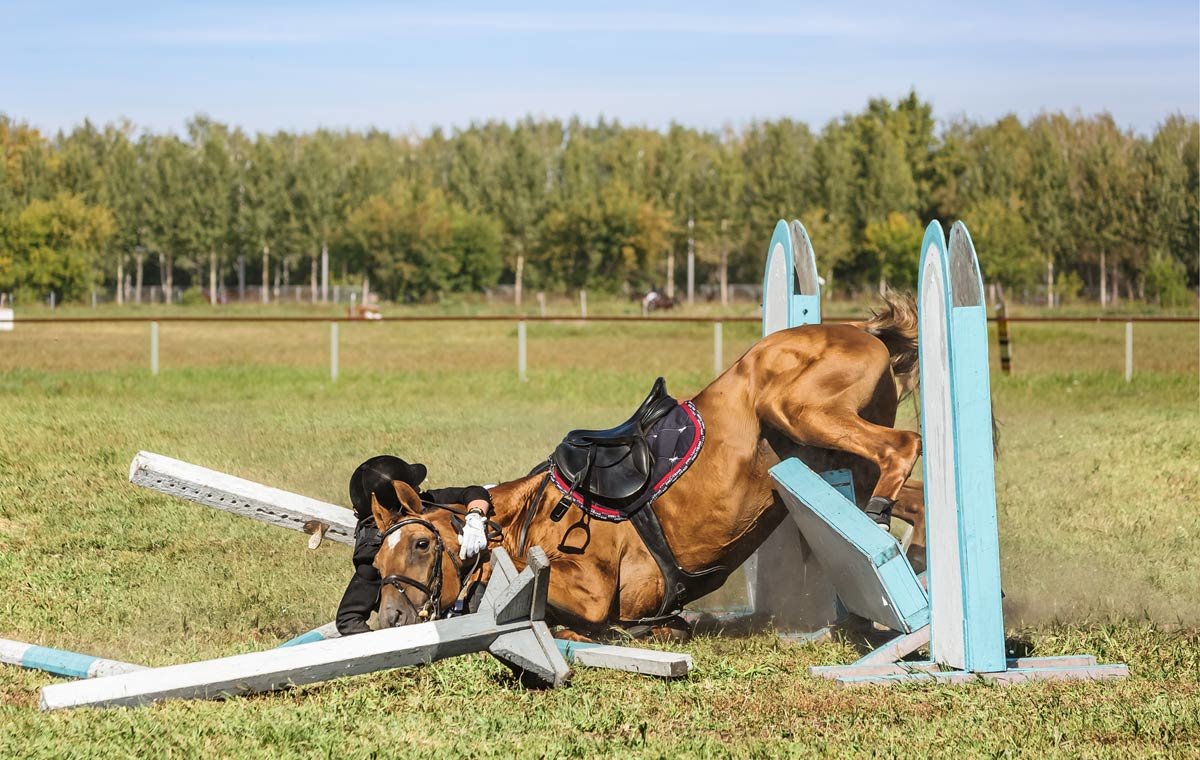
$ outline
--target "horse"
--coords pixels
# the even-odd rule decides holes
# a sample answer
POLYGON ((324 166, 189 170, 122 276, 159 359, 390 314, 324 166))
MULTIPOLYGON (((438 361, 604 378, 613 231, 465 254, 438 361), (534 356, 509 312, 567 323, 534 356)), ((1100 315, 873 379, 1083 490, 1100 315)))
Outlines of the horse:
MULTIPOLYGON (((702 579, 691 592, 667 587, 667 571, 630 522, 551 519, 563 495, 545 485, 550 473, 537 472, 490 488, 496 539, 520 567, 527 546, 542 546, 552 565, 547 601, 552 622, 566 628, 559 635, 586 641, 604 634, 610 626, 668 622, 674 610, 663 610, 668 600, 684 602, 716 587, 763 542, 788 514, 767 471, 778 462, 795 455, 818 472, 836 468, 850 468, 860 509, 896 506, 895 515, 923 532, 924 511, 920 485, 907 483, 922 447, 919 433, 893 428, 902 387, 910 392, 917 385, 916 308, 911 296, 888 296, 885 308, 860 323, 807 325, 779 331, 760 340, 689 402, 703 421, 705 440, 689 469, 648 506, 678 566, 677 578, 702 579)), ((374 563, 384 579, 379 608, 381 627, 407 624, 450 607, 465 595, 470 573, 457 559, 456 509, 428 510, 406 484, 395 482, 402 509, 390 511, 373 498, 373 517, 386 537, 374 563), (449 555, 454 572, 440 560, 449 555)), ((489 570, 486 560, 478 572, 484 581, 489 570)), ((803 583, 803 579, 780 578, 779 582, 803 583)))

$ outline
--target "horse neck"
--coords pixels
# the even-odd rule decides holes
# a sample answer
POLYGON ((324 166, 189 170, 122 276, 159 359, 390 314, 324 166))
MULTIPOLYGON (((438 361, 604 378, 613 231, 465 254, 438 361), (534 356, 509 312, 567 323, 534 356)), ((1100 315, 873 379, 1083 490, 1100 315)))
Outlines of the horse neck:
POLYGON ((502 545, 514 560, 520 559, 518 543, 520 539, 519 533, 522 521, 529 509, 535 509, 538 505, 533 503, 535 494, 545 474, 540 473, 500 484, 489 489, 493 510, 493 520, 502 530, 502 545))

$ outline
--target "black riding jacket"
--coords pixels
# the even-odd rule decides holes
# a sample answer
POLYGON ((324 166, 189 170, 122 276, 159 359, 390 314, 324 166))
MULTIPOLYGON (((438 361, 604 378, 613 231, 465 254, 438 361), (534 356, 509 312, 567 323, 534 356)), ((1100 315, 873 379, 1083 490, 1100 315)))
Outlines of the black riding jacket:
MULTIPOLYGON (((365 515, 356 510, 357 523, 353 557, 354 571, 341 600, 335 619, 337 629, 343 636, 370 631, 368 620, 372 612, 378 609, 381 576, 372 563, 381 545, 382 538, 367 504, 365 515)), ((464 487, 450 487, 423 491, 419 495, 422 500, 442 504, 466 504, 479 499, 488 501, 490 513, 491 500, 487 490, 480 486, 473 485, 464 487)))

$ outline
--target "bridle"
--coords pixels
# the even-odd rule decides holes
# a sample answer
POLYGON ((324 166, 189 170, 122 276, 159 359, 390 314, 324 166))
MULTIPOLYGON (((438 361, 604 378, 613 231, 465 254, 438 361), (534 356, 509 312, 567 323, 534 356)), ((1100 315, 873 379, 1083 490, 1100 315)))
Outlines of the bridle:
POLYGON ((400 520, 387 528, 381 535, 381 541, 385 541, 391 535, 408 525, 415 524, 422 526, 432 533, 436 548, 435 558, 428 577, 422 582, 404 575, 392 574, 381 578, 381 584, 394 587, 415 608, 406 592, 406 587, 410 586, 426 594, 427 598, 416 614, 423 620, 436 619, 441 616, 441 594, 443 583, 441 570, 442 556, 446 551, 445 544, 438 530, 429 522, 420 518, 413 517, 400 520))
MULTIPOLYGON (((441 594, 443 586, 442 556, 449 553, 439 531, 431 522, 419 517, 408 517, 398 521, 381 533, 381 542, 408 525, 420 525, 432 533, 436 551, 435 558, 428 577, 422 582, 405 575, 393 574, 381 578, 381 584, 393 587, 415 608, 406 592, 406 587, 412 587, 426 594, 426 602, 418 609, 417 616, 423 620, 438 619, 442 617, 441 594)), ((463 606, 472 586, 466 581, 480 569, 484 552, 475 555, 474 563, 469 567, 463 566, 453 554, 449 555, 456 571, 460 585, 460 592, 455 604, 455 611, 463 606)), ((502 539, 502 531, 495 522, 488 520, 486 524, 489 543, 498 542, 502 539)), ((421 500, 424 508, 438 508, 463 518, 466 513, 447 505, 421 500)))

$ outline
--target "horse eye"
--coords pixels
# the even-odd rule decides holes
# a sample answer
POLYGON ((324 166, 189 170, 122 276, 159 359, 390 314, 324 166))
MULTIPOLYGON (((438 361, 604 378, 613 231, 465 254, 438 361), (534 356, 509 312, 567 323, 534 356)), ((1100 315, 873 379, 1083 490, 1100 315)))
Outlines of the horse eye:
POLYGON ((421 539, 416 542, 416 548, 423 550, 428 548, 431 542, 427 539, 421 539))

